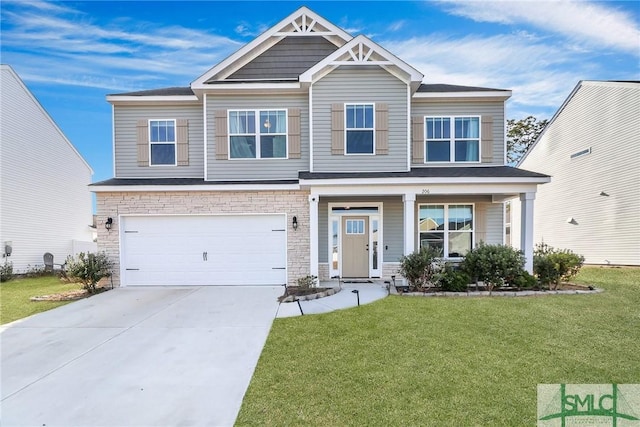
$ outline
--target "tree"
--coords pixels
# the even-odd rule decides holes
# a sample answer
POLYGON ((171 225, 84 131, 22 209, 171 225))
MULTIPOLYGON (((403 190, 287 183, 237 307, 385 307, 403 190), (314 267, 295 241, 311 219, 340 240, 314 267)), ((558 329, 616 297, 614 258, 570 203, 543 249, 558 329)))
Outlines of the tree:
POLYGON ((529 116, 521 120, 507 119, 507 160, 508 164, 516 164, 541 133, 548 123, 547 119, 539 121, 534 116, 529 116))

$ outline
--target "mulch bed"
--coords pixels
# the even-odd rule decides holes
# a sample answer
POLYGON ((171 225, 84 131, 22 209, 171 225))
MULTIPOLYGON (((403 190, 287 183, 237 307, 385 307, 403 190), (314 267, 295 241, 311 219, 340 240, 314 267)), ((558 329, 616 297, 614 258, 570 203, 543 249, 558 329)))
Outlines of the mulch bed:
POLYGON ((107 291, 109 288, 98 287, 95 294, 91 294, 87 291, 83 289, 73 290, 63 292, 55 294, 40 296, 34 296, 29 299, 36 302, 41 301, 72 301, 81 299, 86 298, 93 295, 107 291))
MULTIPOLYGON (((561 283, 556 290, 559 291, 569 291, 574 290, 587 291, 594 290, 593 286, 588 286, 571 283, 561 283)), ((549 291, 549 289, 537 288, 523 289, 511 287, 502 287, 500 288, 494 288, 492 292, 514 292, 514 293, 526 291, 549 291)), ((475 292, 479 291, 482 292, 488 292, 489 290, 487 287, 483 286, 470 285, 466 291, 462 291, 458 293, 475 292)), ((414 292, 418 292, 427 294, 434 293, 440 293, 444 291, 438 287, 428 287, 414 292)), ((405 293, 409 291, 407 286, 396 286, 398 293, 405 293)))
POLYGON ((286 293, 278 298, 278 302, 291 302, 297 299, 301 300, 314 299, 324 296, 329 296, 325 295, 332 291, 334 291, 334 288, 302 288, 295 286, 285 288, 287 289, 286 293))

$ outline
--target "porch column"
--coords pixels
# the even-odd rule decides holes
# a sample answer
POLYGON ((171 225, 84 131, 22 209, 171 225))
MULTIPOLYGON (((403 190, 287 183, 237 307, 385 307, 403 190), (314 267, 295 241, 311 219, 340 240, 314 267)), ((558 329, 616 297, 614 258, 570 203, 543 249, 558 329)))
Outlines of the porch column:
POLYGON ((404 254, 407 255, 412 253, 415 249, 415 208, 416 194, 403 194, 404 210, 404 254))
POLYGON ((309 237, 310 247, 309 251, 310 257, 310 275, 318 276, 318 221, 318 196, 310 195, 309 198, 309 237))
POLYGON ((534 208, 535 192, 520 193, 521 209, 521 214, 520 241, 521 249, 524 253, 525 257, 525 268, 529 273, 533 273, 533 257, 534 237, 533 233, 534 215, 534 208))

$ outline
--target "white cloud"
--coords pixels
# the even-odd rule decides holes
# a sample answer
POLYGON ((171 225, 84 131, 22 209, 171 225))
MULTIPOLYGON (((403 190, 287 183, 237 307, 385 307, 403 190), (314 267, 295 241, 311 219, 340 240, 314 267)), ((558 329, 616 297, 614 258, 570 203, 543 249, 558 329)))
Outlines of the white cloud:
POLYGON ((449 12, 481 22, 493 22, 505 24, 528 24, 538 28, 560 34, 577 43, 584 43, 590 46, 600 47, 604 46, 631 53, 636 55, 640 54, 640 29, 634 17, 609 5, 583 1, 515 1, 511 0, 493 1, 443 0, 439 2, 448 6, 449 12))
POLYGON ((198 72, 203 72, 241 46, 240 42, 208 32, 177 26, 159 26, 143 22, 133 22, 123 19, 100 25, 86 15, 65 7, 58 7, 54 4, 42 2, 26 3, 12 2, 2 8, 3 31, 2 38, 3 61, 14 64, 19 61, 21 73, 28 80, 116 90, 131 90, 149 87, 149 83, 155 81, 156 85, 188 85, 198 72))

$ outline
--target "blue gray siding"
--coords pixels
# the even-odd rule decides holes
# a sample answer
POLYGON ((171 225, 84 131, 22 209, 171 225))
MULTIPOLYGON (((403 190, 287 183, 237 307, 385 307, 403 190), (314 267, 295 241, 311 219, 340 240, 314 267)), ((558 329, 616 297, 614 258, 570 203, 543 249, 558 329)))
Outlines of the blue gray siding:
POLYGON ((377 66, 361 66, 359 67, 340 67, 324 77, 312 86, 313 118, 313 171, 320 172, 402 171, 407 171, 407 126, 408 122, 407 85, 377 66), (388 107, 388 155, 331 155, 331 115, 332 105, 337 103, 386 103, 388 107))
POLYGON ((198 105, 168 105, 164 106, 114 106, 115 177, 120 178, 204 178, 204 149, 203 118, 202 107, 198 105), (137 157, 137 121, 149 119, 188 119, 189 151, 189 166, 138 166, 137 157))
MULTIPOLYGON (((505 128, 504 105, 503 101, 488 102, 468 101, 469 100, 455 102, 449 101, 420 99, 412 101, 412 116, 492 116, 492 122, 493 138, 491 162, 482 162, 487 164, 504 165, 504 140, 505 128)), ((412 161, 412 166, 417 166, 424 165, 424 163, 416 163, 412 161)), ((481 157, 485 157, 486 153, 481 153, 481 157)))
POLYGON ((206 95, 207 120, 207 180, 257 180, 280 179, 297 179, 299 171, 309 169, 309 126, 308 103, 306 95, 222 96, 206 95), (296 108, 300 109, 301 130, 301 157, 297 159, 228 159, 222 160, 216 159, 215 114, 216 110, 241 109, 287 109, 296 108))

